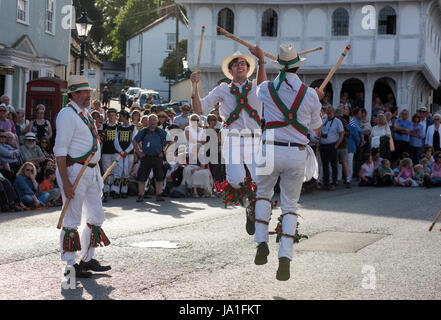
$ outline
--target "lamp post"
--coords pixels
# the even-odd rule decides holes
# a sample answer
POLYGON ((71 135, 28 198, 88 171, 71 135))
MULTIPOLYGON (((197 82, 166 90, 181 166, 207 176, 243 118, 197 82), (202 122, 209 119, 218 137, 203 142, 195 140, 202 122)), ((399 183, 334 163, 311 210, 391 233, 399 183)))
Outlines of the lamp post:
POLYGON ((82 16, 76 20, 76 29, 79 37, 81 41, 80 67, 80 75, 83 75, 84 71, 84 67, 85 47, 87 38, 93 25, 93 21, 87 16, 87 11, 83 9, 82 16))

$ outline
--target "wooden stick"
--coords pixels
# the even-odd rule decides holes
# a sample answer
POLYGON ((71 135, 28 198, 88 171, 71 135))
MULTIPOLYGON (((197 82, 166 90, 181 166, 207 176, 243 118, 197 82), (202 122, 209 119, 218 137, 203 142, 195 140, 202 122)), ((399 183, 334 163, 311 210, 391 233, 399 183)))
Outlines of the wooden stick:
POLYGON ((202 26, 200 42, 200 46, 199 50, 197 63, 196 70, 197 71, 201 70, 200 69, 200 64, 202 52, 203 45, 205 32, 205 26, 202 26))
MULTIPOLYGON (((87 159, 80 171, 78 175, 75 180, 73 187, 73 191, 74 193, 82 176, 85 170, 88 166, 95 153, 92 153, 87 159)), ((65 204, 60 215, 57 227, 59 229, 61 229, 61 226, 68 207, 70 203, 71 199, 67 199, 65 204)))
POLYGON ((433 222, 429 229, 429 232, 432 230, 437 221, 441 216, 441 211, 440 211, 433 222))
MULTIPOLYGON (((218 26, 216 31, 218 31, 227 37, 245 46, 249 49, 254 47, 254 46, 247 42, 235 36, 224 29, 218 26)), ((313 49, 312 49, 301 52, 298 55, 300 56, 309 53, 321 50, 323 49, 322 47, 318 47, 313 49)), ((276 61, 277 59, 278 58, 268 53, 264 52, 264 55, 268 58, 274 61, 276 61)))
POLYGON ((347 45, 340 57, 336 64, 334 66, 329 73, 326 78, 323 82, 320 87, 320 90, 323 90, 326 86, 336 71, 339 67, 344 58, 347 54, 351 47, 350 45, 347 45))
POLYGON ((118 157, 114 162, 113 162, 111 166, 107 169, 102 178, 104 181, 107 177, 112 171, 117 164, 121 159, 123 157, 120 153, 118 157))
MULTIPOLYGON (((202 52, 203 45, 205 32, 205 26, 202 26, 200 42, 200 46, 198 56, 196 68, 196 72, 198 72, 200 69, 200 64, 202 52)), ((196 95, 197 86, 194 86, 192 92, 193 92, 193 96, 197 96, 196 95)))

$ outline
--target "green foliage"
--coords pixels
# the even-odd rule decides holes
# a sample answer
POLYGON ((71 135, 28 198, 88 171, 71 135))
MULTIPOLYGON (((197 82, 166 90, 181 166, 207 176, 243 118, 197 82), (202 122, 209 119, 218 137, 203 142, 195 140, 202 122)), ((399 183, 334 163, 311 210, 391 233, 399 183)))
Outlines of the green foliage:
POLYGON ((114 22, 114 26, 111 30, 109 35, 113 46, 110 52, 111 61, 125 62, 126 50, 126 41, 136 32, 155 21, 158 17, 157 8, 157 2, 153 0, 128 0, 123 10, 119 12, 114 22))
MULTIPOLYGON (((163 64, 160 68, 160 75, 168 80, 172 80, 176 79, 176 49, 175 47, 164 60, 163 64)), ((189 78, 188 73, 184 70, 182 61, 187 55, 187 40, 180 40, 179 43, 179 53, 178 80, 185 78, 189 78)))

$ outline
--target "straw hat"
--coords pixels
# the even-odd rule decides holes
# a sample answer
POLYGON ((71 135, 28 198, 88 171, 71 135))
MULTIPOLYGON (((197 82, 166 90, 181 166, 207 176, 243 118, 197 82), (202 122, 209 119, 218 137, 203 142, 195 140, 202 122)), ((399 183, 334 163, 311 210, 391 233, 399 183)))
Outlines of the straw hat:
POLYGON ((224 74, 228 79, 232 80, 234 78, 233 77, 229 71, 228 66, 231 61, 237 58, 242 58, 246 60, 250 66, 250 69, 247 75, 247 78, 251 76, 254 72, 256 63, 255 60, 252 56, 242 54, 238 51, 231 56, 230 56, 223 60, 222 65, 222 70, 224 74))
POLYGON ((66 93, 71 93, 79 91, 87 90, 88 91, 93 91, 88 82, 88 80, 85 76, 81 75, 73 75, 69 77, 68 82, 68 87, 66 93))
POLYGON ((292 44, 281 44, 280 47, 279 51, 278 60, 272 62, 274 66, 278 68, 279 69, 284 69, 286 66, 288 70, 289 69, 299 67, 304 64, 304 62, 308 59, 304 58, 300 58, 297 53, 297 52, 292 44))

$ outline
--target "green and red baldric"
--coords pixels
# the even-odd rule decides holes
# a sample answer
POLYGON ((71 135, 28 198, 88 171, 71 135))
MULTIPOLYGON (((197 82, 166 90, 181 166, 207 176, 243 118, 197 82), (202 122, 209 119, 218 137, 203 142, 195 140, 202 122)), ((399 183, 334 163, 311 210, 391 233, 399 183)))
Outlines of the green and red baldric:
POLYGON ((237 105, 235 109, 231 112, 228 118, 225 123, 226 128, 230 125, 240 117, 240 112, 244 109, 252 119, 254 119, 261 128, 262 123, 257 110, 253 109, 248 103, 248 95, 252 88, 252 84, 247 80, 246 84, 243 86, 242 93, 240 92, 239 88, 232 83, 229 85, 231 94, 235 97, 237 105))
POLYGON ((91 150, 84 155, 80 157, 74 158, 69 155, 67 155, 67 166, 71 166, 76 163, 84 163, 89 156, 91 154, 97 152, 98 148, 99 136, 93 119, 90 115, 84 116, 83 112, 78 113, 74 106, 70 104, 66 106, 72 108, 75 112, 82 120, 87 126, 89 129, 93 137, 93 144, 91 150))
POLYGON ((306 137, 308 133, 308 129, 298 122, 297 117, 297 111, 302 102, 305 95, 307 91, 307 87, 303 82, 296 97, 290 109, 287 108, 280 98, 274 86, 273 82, 269 82, 268 87, 270 94, 275 104, 284 115, 285 121, 274 121, 266 123, 265 129, 272 129, 279 128, 291 125, 299 132, 306 137))

